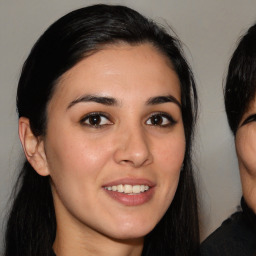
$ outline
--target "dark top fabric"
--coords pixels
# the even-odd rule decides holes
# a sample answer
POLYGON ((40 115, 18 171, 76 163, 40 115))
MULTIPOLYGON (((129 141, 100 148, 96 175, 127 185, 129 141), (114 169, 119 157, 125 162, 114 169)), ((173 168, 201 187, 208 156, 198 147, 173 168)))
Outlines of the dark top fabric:
POLYGON ((204 256, 256 256, 256 215, 252 211, 246 204, 242 197, 241 203, 242 211, 236 212, 229 218, 223 222, 221 226, 208 237, 201 245, 201 255, 204 256))

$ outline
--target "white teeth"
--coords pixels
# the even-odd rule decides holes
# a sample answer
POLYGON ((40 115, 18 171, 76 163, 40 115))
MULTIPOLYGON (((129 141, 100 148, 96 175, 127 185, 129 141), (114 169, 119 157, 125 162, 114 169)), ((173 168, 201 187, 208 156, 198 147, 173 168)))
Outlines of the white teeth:
POLYGON ((124 193, 128 193, 126 194, 132 193, 133 189, 133 187, 134 186, 125 184, 124 187, 124 193))
POLYGON ((145 185, 137 185, 123 184, 125 185, 120 184, 119 185, 109 186, 110 187, 105 187, 106 190, 112 191, 116 191, 121 193, 130 194, 137 194, 142 193, 148 190, 149 188, 149 186, 145 185))
POLYGON ((140 193, 140 185, 136 185, 132 187, 132 193, 136 194, 140 193))
POLYGON ((122 184, 117 186, 117 191, 120 192, 124 192, 124 188, 122 184))

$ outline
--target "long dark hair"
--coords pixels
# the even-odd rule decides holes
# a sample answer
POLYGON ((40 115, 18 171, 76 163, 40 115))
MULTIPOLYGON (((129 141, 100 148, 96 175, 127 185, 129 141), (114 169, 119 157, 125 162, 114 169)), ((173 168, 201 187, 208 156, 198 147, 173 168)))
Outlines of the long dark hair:
MULTIPOLYGON (((194 182, 191 155, 193 132, 197 111, 197 95, 193 75, 183 55, 179 41, 169 34, 165 30, 132 9, 122 6, 96 5, 73 11, 61 18, 48 28, 35 44, 23 67, 17 91, 17 110, 20 117, 27 117, 30 121, 31 128, 35 136, 45 135, 47 123, 46 107, 53 94, 59 78, 68 70, 88 55, 99 50, 106 45, 124 42, 134 46, 145 42, 150 43, 163 54, 169 58, 180 80, 182 112, 186 142, 186 149, 183 169, 181 173, 178 188, 172 203, 163 218, 154 229, 145 238, 142 255, 183 255, 198 255, 199 238, 196 191, 194 182)), ((15 195, 14 202, 7 225, 5 256, 32 256, 49 255, 55 238, 56 224, 54 208, 50 185, 49 178, 38 175, 26 160, 16 186, 17 193, 15 195)))
POLYGON ((242 118, 244 114, 248 109, 251 102, 255 97, 256 93, 256 24, 254 24, 240 40, 236 49, 233 54, 229 65, 228 72, 226 80, 225 92, 225 107, 229 125, 234 135, 235 135, 242 118))

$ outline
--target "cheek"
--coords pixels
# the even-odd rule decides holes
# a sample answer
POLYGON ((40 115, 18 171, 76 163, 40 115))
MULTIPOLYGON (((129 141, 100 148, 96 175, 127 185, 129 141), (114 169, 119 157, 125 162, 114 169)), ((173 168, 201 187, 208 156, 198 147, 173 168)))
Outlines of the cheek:
POLYGON ((46 149, 47 155, 47 159, 54 192, 65 207, 75 212, 80 212, 79 206, 82 206, 86 208, 90 206, 92 198, 90 197, 86 197, 86 201, 84 196, 86 192, 90 193, 91 192, 96 195, 97 188, 101 187, 100 178, 103 170, 110 158, 110 148, 107 143, 99 144, 97 140, 89 139, 81 133, 79 136, 79 134, 63 132, 59 130, 58 136, 49 136, 46 149))
POLYGON ((166 197, 165 198, 166 202, 170 202, 167 204, 170 204, 173 198, 176 191, 183 162, 185 153, 185 136, 178 136, 168 140, 167 139, 161 148, 162 149, 157 151, 157 158, 158 174, 161 179, 161 185, 165 192, 166 197))
POLYGON ((173 135, 170 139, 166 139, 162 144, 160 148, 158 149, 156 153, 157 157, 162 164, 166 166, 166 170, 171 170, 175 171, 181 167, 184 159, 186 143, 185 142, 185 137, 183 133, 182 133, 177 136, 173 135))
POLYGON ((247 130, 239 132, 238 133, 236 137, 236 149, 240 166, 244 166, 249 173, 255 175, 256 175, 256 131, 254 130, 247 130))
POLYGON ((80 183, 85 179, 80 179, 85 176, 86 176, 86 180, 95 179, 102 168, 106 163, 110 157, 110 147, 107 146, 107 143, 98 143, 96 139, 89 138, 83 134, 61 131, 59 131, 57 137, 55 133, 48 137, 48 143, 46 143, 46 148, 47 158, 48 164, 52 178, 56 180, 60 177, 62 181, 66 178, 69 178, 65 180, 72 185, 72 181, 80 183))

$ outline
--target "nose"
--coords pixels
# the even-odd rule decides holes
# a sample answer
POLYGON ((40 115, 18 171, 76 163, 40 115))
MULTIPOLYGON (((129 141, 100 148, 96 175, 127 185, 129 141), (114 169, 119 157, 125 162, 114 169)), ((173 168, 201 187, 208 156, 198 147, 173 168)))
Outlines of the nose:
POLYGON ((135 168, 140 168, 138 167, 149 165, 153 160, 153 156, 150 149, 150 143, 149 139, 143 130, 143 128, 131 128, 127 129, 121 132, 117 139, 117 147, 114 154, 114 159, 118 164, 131 166, 135 168))

